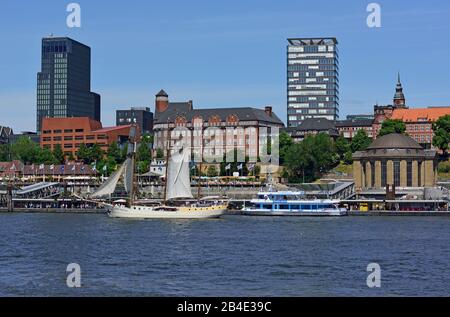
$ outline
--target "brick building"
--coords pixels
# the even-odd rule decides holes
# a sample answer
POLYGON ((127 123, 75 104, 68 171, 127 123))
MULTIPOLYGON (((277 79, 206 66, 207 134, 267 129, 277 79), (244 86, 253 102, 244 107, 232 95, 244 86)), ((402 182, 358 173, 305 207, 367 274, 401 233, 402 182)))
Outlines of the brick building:
POLYGON ((373 119, 349 119, 336 122, 336 127, 340 135, 349 140, 353 139, 356 134, 358 130, 365 130, 367 134, 370 138, 373 138, 373 119))
POLYGON ((87 147, 97 144, 105 151, 112 142, 116 141, 119 145, 125 143, 128 139, 131 125, 127 125, 114 127, 107 127, 103 128, 101 123, 90 118, 86 117, 74 117, 72 118, 44 118, 42 122, 41 147, 46 147, 53 150, 55 145, 59 144, 66 155, 72 155, 75 157, 80 145, 84 143, 87 147))
MULTIPOLYGON (((222 157, 232 148, 240 149, 246 155, 253 157, 258 155, 261 141, 260 137, 266 130, 269 135, 273 128, 282 128, 284 124, 269 107, 262 109, 247 107, 203 109, 194 109, 192 101, 170 103, 167 93, 162 90, 156 96, 155 106, 154 133, 154 149, 167 149, 168 130, 172 131, 176 128, 185 128, 185 132, 190 134, 189 141, 193 152, 198 155, 203 148, 204 156, 222 157)), ((175 137, 171 134, 172 146, 176 142, 175 137)))

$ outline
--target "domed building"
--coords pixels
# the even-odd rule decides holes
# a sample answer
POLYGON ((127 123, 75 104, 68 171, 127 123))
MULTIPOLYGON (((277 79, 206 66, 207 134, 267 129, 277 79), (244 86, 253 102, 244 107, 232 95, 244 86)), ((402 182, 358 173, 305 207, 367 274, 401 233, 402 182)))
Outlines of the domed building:
POLYGON ((437 179, 437 152, 434 150, 425 150, 413 139, 406 135, 393 133, 377 138, 365 151, 358 151, 353 154, 353 171, 356 191, 385 188, 387 185, 404 188, 411 187, 434 187, 437 179))

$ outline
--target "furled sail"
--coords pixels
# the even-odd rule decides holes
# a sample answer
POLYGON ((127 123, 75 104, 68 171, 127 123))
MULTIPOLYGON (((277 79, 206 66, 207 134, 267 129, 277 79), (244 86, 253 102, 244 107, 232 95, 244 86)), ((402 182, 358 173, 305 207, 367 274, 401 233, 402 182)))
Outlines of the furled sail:
POLYGON ((127 193, 129 193, 132 191, 133 183, 134 162, 133 161, 130 157, 126 161, 125 165, 126 165, 124 172, 124 186, 127 193))
POLYGON ((91 195, 91 198, 93 198, 105 196, 113 193, 120 178, 124 173, 124 169, 125 170, 128 163, 128 159, 124 164, 122 164, 120 168, 115 172, 91 195))
POLYGON ((168 163, 168 170, 166 184, 166 199, 169 200, 177 198, 193 198, 190 185, 190 180, 189 157, 188 152, 184 146, 181 150, 172 155, 168 163))

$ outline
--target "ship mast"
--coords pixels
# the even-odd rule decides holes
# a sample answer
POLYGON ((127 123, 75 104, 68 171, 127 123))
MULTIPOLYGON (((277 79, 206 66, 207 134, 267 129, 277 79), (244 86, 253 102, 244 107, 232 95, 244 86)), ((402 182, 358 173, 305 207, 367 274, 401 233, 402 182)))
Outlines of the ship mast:
POLYGON ((167 195, 168 169, 168 164, 170 157, 170 150, 171 134, 169 120, 168 118, 167 123, 167 130, 168 132, 166 148, 166 153, 165 172, 164 191, 164 196, 163 201, 165 205, 167 200, 167 195))
POLYGON ((198 177, 197 184, 198 188, 197 197, 197 201, 200 201, 201 193, 201 185, 200 183, 201 179, 201 175, 203 159, 203 128, 202 130, 201 138, 200 143, 201 141, 200 150, 200 160, 198 172, 198 177))
POLYGON ((129 198, 129 206, 133 205, 135 196, 136 191, 137 193, 137 188, 135 188, 135 186, 137 187, 135 175, 135 166, 136 154, 137 142, 136 127, 137 126, 133 125, 131 126, 129 144, 133 146, 133 150, 129 153, 131 165, 131 174, 132 184, 130 189, 129 198))

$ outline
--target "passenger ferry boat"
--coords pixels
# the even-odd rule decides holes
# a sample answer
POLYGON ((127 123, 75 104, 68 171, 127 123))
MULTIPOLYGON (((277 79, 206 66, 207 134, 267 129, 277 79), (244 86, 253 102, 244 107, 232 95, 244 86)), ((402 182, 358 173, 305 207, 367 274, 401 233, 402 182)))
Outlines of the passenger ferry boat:
POLYGON ((298 191, 268 191, 266 192, 259 192, 258 197, 250 201, 250 206, 243 206, 243 213, 246 215, 273 216, 342 216, 347 215, 347 210, 344 208, 339 208, 338 205, 339 201, 335 200, 324 200, 316 199, 310 200, 304 199, 304 192, 298 191))

